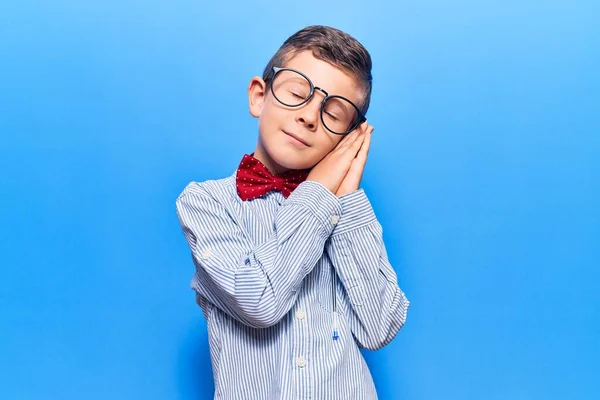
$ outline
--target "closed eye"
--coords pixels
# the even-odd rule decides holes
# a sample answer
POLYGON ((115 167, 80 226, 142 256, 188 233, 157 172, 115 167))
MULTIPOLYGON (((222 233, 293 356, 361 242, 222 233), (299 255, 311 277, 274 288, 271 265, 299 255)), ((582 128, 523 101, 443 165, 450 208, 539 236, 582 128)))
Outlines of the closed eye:
POLYGON ((305 98, 305 97, 296 93, 292 92, 291 91, 292 96, 294 96, 296 98, 304 100, 305 98))
POLYGON ((332 118, 332 119, 337 121, 338 119, 335 115, 329 112, 326 112, 327 115, 332 118))

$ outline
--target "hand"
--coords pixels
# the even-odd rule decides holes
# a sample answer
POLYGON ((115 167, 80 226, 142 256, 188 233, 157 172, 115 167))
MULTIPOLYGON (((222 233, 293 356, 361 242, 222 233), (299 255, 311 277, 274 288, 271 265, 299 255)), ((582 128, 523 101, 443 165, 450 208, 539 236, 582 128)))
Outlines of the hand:
POLYGON ((365 139, 368 124, 366 122, 343 138, 330 153, 325 156, 309 173, 307 180, 319 182, 329 189, 332 193, 336 194, 345 177, 346 177, 365 139))
POLYGON ((370 146, 371 136, 374 128, 365 122, 365 130, 363 143, 356 156, 352 162, 349 171, 336 192, 336 196, 339 197, 352 192, 358 190, 361 182, 370 146))

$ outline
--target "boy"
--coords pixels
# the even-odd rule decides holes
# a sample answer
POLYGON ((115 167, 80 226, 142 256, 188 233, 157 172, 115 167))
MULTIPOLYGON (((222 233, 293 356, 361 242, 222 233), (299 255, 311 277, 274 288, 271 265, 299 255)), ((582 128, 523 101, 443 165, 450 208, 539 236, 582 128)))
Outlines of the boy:
POLYGON ((363 190, 359 188, 373 130, 364 117, 369 104, 372 80, 370 55, 358 41, 338 29, 312 25, 292 35, 282 46, 267 65, 262 78, 254 77, 248 87, 250 114, 259 119, 259 139, 254 153, 244 156, 236 172, 228 178, 188 184, 176 201, 177 213, 197 270, 191 284, 207 322, 216 399, 376 399, 377 395, 371 375, 359 349, 378 350, 390 342, 405 322, 409 302, 398 285, 396 275, 388 260, 382 237, 382 229, 363 190))

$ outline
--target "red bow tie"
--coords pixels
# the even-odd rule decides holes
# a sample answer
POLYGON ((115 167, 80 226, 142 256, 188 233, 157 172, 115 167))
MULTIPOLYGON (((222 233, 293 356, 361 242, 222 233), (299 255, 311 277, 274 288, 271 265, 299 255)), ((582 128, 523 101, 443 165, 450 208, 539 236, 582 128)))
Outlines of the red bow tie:
POLYGON ((241 199, 245 201, 254 199, 262 196, 274 190, 279 190, 286 199, 295 188, 307 178, 309 170, 291 170, 281 175, 273 175, 264 164, 254 157, 253 155, 244 155, 236 174, 236 181, 237 191, 241 199))

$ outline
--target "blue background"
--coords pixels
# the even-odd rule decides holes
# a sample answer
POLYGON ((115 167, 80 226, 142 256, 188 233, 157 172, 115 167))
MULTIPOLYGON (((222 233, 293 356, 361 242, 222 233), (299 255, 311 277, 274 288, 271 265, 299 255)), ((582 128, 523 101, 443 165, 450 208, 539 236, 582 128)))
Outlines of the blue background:
POLYGON ((369 49, 374 61, 374 93, 368 120, 376 127, 364 184, 383 226, 390 259, 412 304, 406 326, 391 344, 381 351, 365 353, 382 399, 600 399, 600 27, 597 1, 535 1, 299 2, 97 1, 3 1, 0 7, 0 399, 206 399, 212 397, 213 385, 204 320, 188 285, 194 268, 175 214, 174 200, 188 182, 231 175, 244 153, 254 150, 258 124, 248 113, 246 87, 252 76, 259 74, 284 39, 307 24, 330 24, 351 33, 369 49))

